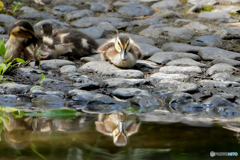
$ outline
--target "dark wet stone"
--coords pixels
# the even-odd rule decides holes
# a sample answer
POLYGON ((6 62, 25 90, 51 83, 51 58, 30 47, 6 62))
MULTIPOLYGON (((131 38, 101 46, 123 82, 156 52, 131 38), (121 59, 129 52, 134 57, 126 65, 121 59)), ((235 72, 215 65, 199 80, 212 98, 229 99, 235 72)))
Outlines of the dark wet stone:
POLYGON ((146 92, 145 91, 137 88, 118 88, 112 91, 112 93, 113 95, 119 98, 125 99, 134 97, 136 95, 142 92, 146 92))
POLYGON ((163 73, 157 72, 159 73, 155 73, 151 75, 151 80, 164 80, 162 79, 173 80, 182 81, 184 79, 187 81, 189 78, 189 76, 182 74, 169 74, 163 73))
POLYGON ((222 19, 225 18, 231 18, 231 15, 229 13, 225 12, 201 12, 198 16, 198 18, 202 18, 212 20, 222 19))
POLYGON ((131 69, 123 70, 125 69, 120 69, 109 63, 105 61, 92 61, 85 64, 78 69, 78 72, 93 72, 106 76, 111 76, 127 78, 143 78, 144 76, 144 74, 140 71, 131 69))
POLYGON ((240 62, 236 60, 233 60, 228 58, 222 57, 220 57, 215 59, 209 64, 214 65, 219 63, 223 63, 231 65, 235 67, 239 67, 240 66, 240 62))
POLYGON ((143 53, 143 59, 149 58, 150 57, 154 54, 158 52, 164 52, 162 50, 152 45, 144 43, 137 43, 137 44, 140 48, 143 53))
POLYGON ((149 18, 142 20, 138 20, 132 21, 129 23, 133 26, 145 26, 153 24, 165 23, 169 21, 168 20, 161 17, 151 17, 153 18, 149 18))
POLYGON ((54 108, 58 108, 65 107, 66 105, 66 101, 59 97, 55 95, 40 95, 38 96, 31 101, 38 107, 43 107, 47 109, 54 108))
POLYGON ((225 50, 217 48, 211 47, 202 47, 199 51, 198 53, 200 57, 201 56, 203 60, 207 61, 208 60, 213 60, 217 58, 222 57, 233 59, 238 59, 240 58, 240 54, 238 53, 225 50))
POLYGON ((221 72, 225 72, 229 73, 235 71, 233 70, 237 70, 238 69, 228 64, 223 63, 219 63, 217 64, 216 64, 209 68, 206 72, 207 75, 210 75, 221 72))
POLYGON ((55 6, 52 10, 52 13, 55 15, 59 16, 64 14, 64 15, 72 11, 78 10, 77 9, 77 7, 75 7, 67 5, 57 5, 59 6, 55 6))
POLYGON ((229 28, 223 29, 221 30, 216 32, 216 36, 217 35, 224 39, 230 39, 239 38, 240 36, 240 29, 235 27, 233 28, 227 27, 229 28))
POLYGON ((39 20, 50 19, 54 19, 55 17, 53 15, 46 12, 32 12, 34 13, 30 13, 24 14, 19 16, 18 19, 22 19, 35 20, 39 20))
POLYGON ((125 88, 138 87, 145 84, 149 84, 149 81, 145 79, 132 79, 116 78, 109 78, 111 79, 104 80, 102 86, 112 88, 116 87, 121 88, 125 88))
POLYGON ((80 10, 70 12, 66 14, 66 16, 64 18, 66 22, 68 22, 75 19, 79 19, 85 17, 89 17, 89 16, 93 17, 94 16, 94 12, 91 11, 91 10, 83 9, 85 10, 82 10, 78 11, 80 10))
POLYGON ((215 95, 210 98, 204 101, 203 104, 206 105, 213 107, 224 106, 236 107, 236 104, 233 103, 229 101, 225 98, 219 95, 215 95))
POLYGON ((188 44, 176 43, 170 42, 172 43, 165 43, 162 47, 161 49, 165 51, 165 52, 169 51, 176 52, 183 52, 194 53, 198 53, 198 51, 202 48, 197 46, 192 46, 188 44))
POLYGON ((87 103, 87 105, 98 104, 96 105, 101 104, 114 104, 115 102, 115 100, 114 100, 109 96, 101 94, 95 94, 93 98, 90 99, 87 103))
POLYGON ((154 13, 153 9, 150 8, 150 7, 140 4, 131 4, 129 5, 124 6, 120 8, 119 8, 118 12, 124 15, 126 15, 132 17, 148 16, 152 15, 154 13))
POLYGON ((167 63, 166 66, 196 66, 200 67, 205 68, 208 66, 204 64, 193 60, 189 58, 182 58, 180 59, 173 60, 167 63))
POLYGON ((86 82, 90 81, 89 77, 85 75, 83 75, 79 73, 70 73, 64 78, 67 80, 68 80, 78 83, 88 83, 86 82))
POLYGON ((13 22, 14 24, 17 20, 12 16, 4 14, 0 14, 0 23, 3 23, 4 27, 3 25, 4 29, 6 29, 7 31, 8 32, 8 28, 13 25, 13 22))
POLYGON ((95 39, 97 39, 102 38, 106 36, 106 30, 102 28, 96 27, 88 27, 90 28, 80 29, 79 28, 80 31, 95 39))
POLYGON ((237 108, 226 106, 218 106, 220 107, 216 107, 213 109, 213 113, 214 112, 220 116, 231 118, 232 117, 238 117, 240 116, 240 112, 237 108))
POLYGON ((81 101, 85 103, 89 100, 93 98, 94 97, 96 93, 87 91, 74 89, 75 90, 68 91, 67 95, 68 97, 69 98, 75 101, 81 101))
POLYGON ((46 19, 48 20, 43 20, 39 22, 34 25, 34 29, 36 33, 40 33, 41 27, 43 24, 48 23, 52 24, 55 31, 59 30, 60 29, 65 29, 69 27, 70 25, 66 23, 60 21, 56 19, 46 19))
POLYGON ((159 64, 165 64, 172 60, 183 58, 190 58, 196 60, 198 60, 199 62, 200 58, 198 55, 197 55, 189 53, 175 52, 158 52, 156 53, 147 60, 149 60, 159 64))
MULTIPOLYGON (((48 70, 54 69, 58 69, 63 66, 68 65, 74 65, 74 62, 73 62, 66 60, 56 59, 52 59, 54 60, 45 60, 41 61, 41 69, 48 70)), ((35 62, 30 63, 31 66, 34 66, 35 64, 35 62)))
POLYGON ((31 89, 31 86, 27 85, 20 84, 14 83, 2 83, 4 84, 0 84, 0 88, 6 90, 7 93, 10 94, 23 94, 27 92, 27 91, 31 89))
POLYGON ((219 36, 215 35, 205 35, 207 36, 196 37, 193 41, 192 39, 191 45, 196 46, 200 46, 205 47, 203 46, 214 47, 221 47, 222 45, 222 40, 219 36))
POLYGON ((66 65, 60 68, 60 70, 61 73, 67 73, 76 72, 77 71, 77 67, 73 65, 66 65))
POLYGON ((180 113, 184 114, 187 113, 192 113, 190 114, 202 112, 204 111, 204 108, 201 104, 197 103, 188 103, 186 104, 185 104, 181 106, 180 105, 177 109, 180 113))
POLYGON ((107 12, 110 7, 109 4, 108 4, 104 2, 88 2, 86 3, 91 5, 91 8, 90 9, 95 12, 107 12))
POLYGON ((40 87, 35 87, 37 88, 32 88, 27 94, 30 98, 34 98, 40 95, 53 95, 57 96, 61 98, 64 98, 64 93, 60 91, 50 91, 44 88, 40 87))
POLYGON ((200 81, 199 82, 199 83, 201 86, 208 87, 225 88, 223 87, 238 87, 240 86, 239 83, 230 81, 225 81, 221 82, 223 81, 208 80, 202 80, 200 81))
POLYGON ((44 75, 48 74, 46 71, 38 69, 35 69, 31 67, 19 67, 21 68, 17 68, 10 72, 12 73, 9 74, 14 75, 20 75, 24 77, 30 78, 34 78, 41 79, 41 77, 37 75, 42 74, 46 74, 44 75))
POLYGON ((164 0, 153 4, 151 7, 152 8, 155 10, 166 9, 171 9, 182 6, 182 2, 181 4, 178 0, 164 0))
POLYGON ((179 74, 177 73, 184 74, 201 74, 202 72, 201 68, 197 66, 163 66, 165 67, 161 67, 159 71, 159 72, 166 73, 175 73, 179 74))
POLYGON ((137 60, 136 64, 135 64, 134 68, 140 68, 138 69, 144 68, 148 68, 153 69, 160 68, 160 66, 153 62, 145 60, 137 60))
POLYGON ((100 87, 99 83, 91 81, 89 81, 85 83, 76 83, 72 85, 74 86, 78 89, 87 90, 91 90, 100 88, 100 87))
POLYGON ((100 22, 97 27, 100 28, 102 28, 107 31, 114 32, 115 32, 116 34, 117 30, 111 23, 107 22, 100 22))
POLYGON ((20 8, 22 9, 18 10, 24 13, 24 14, 29 13, 37 12, 39 11, 35 9, 27 6, 24 6, 20 8))

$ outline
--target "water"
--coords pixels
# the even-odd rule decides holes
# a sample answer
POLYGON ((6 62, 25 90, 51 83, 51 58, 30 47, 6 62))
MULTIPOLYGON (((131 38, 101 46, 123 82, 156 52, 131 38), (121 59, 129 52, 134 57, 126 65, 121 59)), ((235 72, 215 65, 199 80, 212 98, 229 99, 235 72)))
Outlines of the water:
POLYGON ((210 151, 221 152, 236 152, 240 154, 240 146, 237 133, 233 131, 224 128, 220 125, 215 123, 211 124, 195 123, 195 126, 191 126, 178 121, 176 121, 176 117, 168 117, 168 121, 156 119, 156 116, 142 116, 130 115, 128 116, 121 113, 108 115, 104 114, 98 115, 82 114, 76 118, 72 119, 56 119, 44 117, 31 117, 13 118, 12 113, 4 113, 0 118, 3 122, 0 125, 4 130, 1 131, 0 151, 0 160, 40 160, 44 159, 53 160, 104 160, 108 159, 121 160, 135 160, 162 159, 173 160, 177 159, 184 160, 192 159, 196 160, 209 159, 239 159, 239 157, 220 156, 210 157, 210 151))

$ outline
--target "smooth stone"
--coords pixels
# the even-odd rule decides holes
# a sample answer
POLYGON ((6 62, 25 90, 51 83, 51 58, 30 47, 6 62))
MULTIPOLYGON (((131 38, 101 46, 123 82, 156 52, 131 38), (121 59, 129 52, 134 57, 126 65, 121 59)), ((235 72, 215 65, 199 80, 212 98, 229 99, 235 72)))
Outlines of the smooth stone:
MULTIPOLYGON (((52 59, 54 60, 45 60, 41 61, 41 69, 48 70, 54 69, 58 69, 63 66, 68 65, 74 65, 74 62, 73 62, 66 60, 56 59, 52 59)), ((31 61, 30 66, 34 66, 35 64, 36 63, 32 62, 31 61)))
POLYGON ((32 100, 33 103, 37 105, 37 107, 43 107, 48 109, 53 108, 58 108, 65 107, 66 103, 66 101, 59 97, 55 95, 40 95, 38 96, 32 100))
POLYGON ((0 26, 0 34, 5 34, 6 33, 5 29, 0 26))
POLYGON ((209 98, 203 102, 204 105, 208 105, 213 107, 222 106, 227 106, 236 107, 236 104, 233 103, 226 99, 230 98, 231 97, 226 97, 222 95, 213 95, 213 96, 209 98))
POLYGON ((27 92, 27 91, 31 89, 31 86, 27 85, 20 84, 14 83, 2 83, 4 84, 0 84, 0 88, 1 88, 7 91, 8 94, 23 94, 27 92))
POLYGON ((102 28, 96 27, 88 27, 90 28, 78 29, 78 30, 86 34, 94 39, 97 39, 102 38, 106 36, 106 30, 102 28))
POLYGON ((165 67, 161 67, 159 71, 159 72, 166 73, 175 73, 179 74, 177 73, 184 74, 201 74, 202 72, 201 68, 197 66, 163 66, 165 67))
POLYGON ((142 20, 129 21, 131 22, 129 23, 133 26, 145 26, 155 24, 164 23, 168 22, 168 20, 161 17, 151 17, 153 18, 149 18, 142 20))
POLYGON ((120 30, 121 29, 126 29, 129 25, 130 27, 130 23, 128 22, 121 22, 116 25, 115 26, 116 28, 120 30))
MULTIPOLYGON (((57 89, 55 87, 58 86, 62 87, 64 85, 68 85, 70 84, 66 81, 61 81, 56 79, 46 78, 45 79, 43 82, 43 86, 45 87, 49 87, 48 88, 52 87, 53 84, 54 86, 55 84, 54 89, 57 89)), ((41 83, 41 79, 36 83, 40 84, 41 83)))
POLYGON ((198 16, 198 18, 200 18, 212 20, 216 20, 224 18, 231 18, 231 15, 229 13, 225 12, 201 12, 198 16))
POLYGON ((157 101, 152 95, 147 92, 142 92, 138 94, 131 99, 130 102, 132 106, 136 106, 140 107, 140 113, 142 109, 147 109, 147 112, 152 111, 155 109, 157 109, 160 105, 157 101))
POLYGON ((229 74, 231 73, 227 73, 223 72, 225 73, 217 73, 211 76, 213 79, 213 80, 220 81, 232 81, 239 82, 240 80, 240 78, 238 77, 236 77, 229 74))
POLYGON ((101 94, 95 94, 89 101, 88 99, 87 105, 91 105, 95 104, 99 105, 97 104, 114 104, 115 102, 116 101, 109 96, 101 94))
POLYGON ((108 11, 110 7, 109 4, 108 4, 105 2, 88 2, 86 3, 91 5, 91 8, 90 9, 94 12, 107 12, 108 11))
POLYGON ((33 98, 38 96, 41 95, 53 95, 57 96, 61 98, 64 98, 64 93, 60 91, 50 91, 45 89, 41 87, 36 87, 38 88, 32 88, 28 94, 29 94, 29 97, 33 98))
POLYGON ((135 65, 136 68, 144 68, 144 67, 153 69, 160 68, 160 66, 153 62, 145 60, 137 60, 136 64, 135 65))
POLYGON ((220 4, 226 4, 224 5, 228 4, 227 5, 231 4, 235 4, 240 3, 240 0, 218 0, 220 4))
POLYGON ((145 91, 137 88, 118 88, 112 91, 112 93, 113 95, 119 98, 124 99, 131 98, 138 94, 142 92, 146 92, 145 91))
POLYGON ((110 88, 115 88, 113 87, 122 88, 128 88, 135 87, 141 85, 143 85, 149 83, 149 81, 145 79, 132 79, 116 78, 111 78, 103 81, 103 86, 110 88))
POLYGON ((215 35, 207 35, 205 36, 197 37, 192 40, 191 45, 196 46, 206 47, 204 46, 212 47, 221 47, 223 42, 222 43, 222 39, 219 36, 215 35))
POLYGON ((88 16, 92 17, 94 16, 94 12, 90 10, 85 9, 83 10, 82 10, 78 11, 80 10, 70 12, 65 15, 64 19, 67 23, 68 22, 75 19, 80 19, 84 17, 90 17, 88 16))
POLYGON ((181 27, 190 23, 195 22, 197 22, 192 20, 186 19, 178 19, 176 20, 175 20, 173 24, 175 25, 173 26, 181 26, 181 27))
POLYGON ((222 12, 220 11, 231 13, 238 13, 238 12, 240 9, 240 7, 236 6, 230 6, 219 5, 215 6, 214 10, 211 11, 214 12, 222 12))
POLYGON ((162 9, 160 10, 159 10, 153 14, 153 16, 157 16, 165 18, 169 19, 167 18, 183 18, 183 15, 181 13, 175 12, 171 10, 166 9, 162 9))
POLYGON ((55 17, 53 15, 46 12, 42 12, 38 11, 40 12, 36 12, 24 14, 19 16, 18 19, 22 19, 37 20, 41 20, 50 19, 54 19, 55 17))
POLYGON ((228 27, 228 28, 220 30, 215 33, 217 35, 223 39, 233 39, 238 38, 239 40, 240 34, 240 29, 235 27, 233 28, 228 27))
POLYGON ((137 44, 140 48, 143 54, 143 59, 145 59, 150 57, 154 54, 158 52, 164 52, 162 50, 152 45, 145 43, 137 43, 137 44))
MULTIPOLYGON (((51 0, 51 4, 49 5, 53 6, 62 5, 66 5, 79 6, 77 7, 82 8, 82 6, 85 7, 84 6, 91 7, 88 5, 83 5, 83 3, 87 2, 84 0, 66 0, 68 1, 60 0, 51 0)), ((85 9, 87 8, 85 8, 83 8, 85 9)))
POLYGON ((202 68, 206 68, 208 66, 204 64, 193 60, 194 59, 186 58, 183 58, 179 59, 173 60, 167 63, 166 66, 197 66, 202 68))
POLYGON ((67 5, 57 5, 59 6, 55 6, 52 10, 53 15, 60 16, 60 15, 64 15, 68 13, 79 9, 76 7, 71 6, 67 5))
POLYGON ((109 40, 105 38, 100 38, 102 39, 96 39, 96 41, 99 45, 100 46, 109 40))
POLYGON ((126 1, 117 1, 113 3, 113 5, 114 7, 118 7, 127 6, 127 5, 139 3, 139 0, 130 0, 126 1))
POLYGON ((209 64, 214 65, 220 63, 225 63, 231 65, 235 67, 239 67, 240 65, 240 61, 235 60, 223 57, 220 57, 215 59, 209 64))
POLYGON ((70 25, 66 23, 60 21, 56 19, 46 19, 48 20, 43 20, 37 23, 33 26, 36 33, 40 33, 41 29, 41 26, 46 23, 48 23, 52 24, 55 31, 62 29, 68 29, 66 28, 70 27, 70 25))
POLYGON ((205 10, 204 9, 203 5, 199 4, 197 4, 195 5, 188 10, 188 13, 195 12, 200 12, 201 10, 205 10))
POLYGON ((217 106, 219 107, 215 107, 213 110, 213 112, 220 116, 221 117, 232 118, 237 117, 235 118, 239 117, 240 113, 239 109, 235 108, 236 107, 232 107, 226 106, 227 107, 221 106, 217 106))
POLYGON ((150 27, 159 28, 163 27, 167 27, 169 25, 165 24, 151 24, 150 27))
POLYGON ((70 73, 67 75, 65 77, 66 80, 69 80, 76 83, 86 83, 90 81, 89 77, 85 75, 83 75, 79 73, 75 73, 77 72, 74 73, 70 73))
POLYGON ((188 3, 194 4, 194 5, 198 4, 205 5, 213 5, 218 3, 218 0, 188 0, 188 3))
POLYGON ((201 47, 196 46, 192 46, 188 44, 179 43, 175 43, 171 42, 172 43, 165 43, 162 47, 161 49, 165 51, 166 52, 171 52, 169 51, 176 52, 183 52, 194 53, 198 53, 201 48, 201 47))
POLYGON ((39 11, 35 9, 27 6, 24 6, 20 8, 22 9, 18 10, 24 13, 22 14, 30 13, 37 12, 39 11))
POLYGON ((77 71, 77 67, 73 65, 66 65, 60 68, 60 70, 61 73, 67 73, 76 72, 77 71))
POLYGON ((113 76, 127 78, 143 78, 144 76, 144 75, 141 71, 128 69, 120 69, 113 65, 105 61, 92 61, 85 64, 78 69, 79 72, 93 72, 106 76, 113 76))
POLYGON ((117 30, 111 23, 107 22, 100 22, 97 27, 100 28, 102 28, 107 31, 113 32, 117 32, 117 30))
POLYGON ((185 58, 190 58, 194 60, 200 61, 201 60, 199 56, 194 54, 189 53, 177 52, 158 52, 156 53, 147 60, 149 60, 154 62, 158 64, 164 64, 168 63, 168 62, 176 59, 185 58))
MULTIPOLYGON (((38 69, 34 69, 33 67, 20 67, 15 69, 10 73, 16 75, 18 74, 21 75, 25 77, 28 77, 40 79, 40 75, 39 77, 38 74, 48 74, 46 71, 38 69)), ((34 63, 33 61, 32 63, 34 63)))
POLYGON ((0 14, 0 23, 3 23, 4 24, 3 28, 4 26, 4 29, 6 29, 8 33, 8 31, 9 27, 13 25, 17 20, 12 16, 4 14, 0 14))
POLYGON ((91 81, 89 81, 85 83, 76 83, 72 85, 78 89, 87 90, 98 89, 100 87, 99 83, 91 81))
POLYGON ((94 97, 96 93, 95 92, 91 92, 83 90, 79 90, 76 89, 68 91, 67 95, 68 97, 69 98, 75 101, 81 101, 86 102, 94 97))
POLYGON ((118 12, 124 15, 126 15, 132 17, 148 16, 152 15, 154 13, 153 9, 152 9, 149 7, 142 4, 128 4, 130 5, 123 6, 119 8, 118 12))
POLYGON ((199 31, 209 31, 209 27, 200 23, 201 22, 191 22, 183 27, 187 28, 192 29, 199 31))
POLYGON ((231 65, 224 63, 220 63, 216 64, 209 68, 206 72, 207 75, 210 75, 221 72, 225 72, 229 73, 235 71, 233 70, 237 70, 237 68, 236 68, 231 65))
POLYGON ((193 36, 195 35, 195 31, 193 29, 185 28, 180 28, 166 27, 156 28, 152 27, 148 27, 140 32, 139 34, 147 37, 154 38, 159 38, 159 36, 161 36, 169 38, 170 41, 188 41, 192 40, 193 36))
POLYGON ((240 54, 238 53, 225 50, 213 47, 203 47, 199 50, 198 54, 202 59, 206 61, 211 60, 213 60, 217 58, 222 57, 233 59, 238 59, 240 58, 240 54))
POLYGON ((166 9, 174 9, 174 8, 182 6, 182 2, 181 4, 178 0, 164 0, 153 4, 151 7, 152 8, 155 10, 166 9))
POLYGON ((182 74, 169 74, 163 73, 157 72, 159 73, 155 73, 150 76, 150 79, 151 81, 156 80, 160 81, 161 80, 166 80, 164 79, 169 80, 174 80, 181 81, 186 80, 186 82, 189 78, 189 76, 182 74))
POLYGON ((215 87, 219 88, 230 87, 238 87, 240 86, 238 82, 227 81, 223 81, 222 83, 222 81, 208 80, 201 80, 198 82, 201 86, 208 87, 215 87))
POLYGON ((101 61, 101 59, 100 54, 96 54, 94 55, 93 55, 85 57, 80 58, 81 61, 87 63, 85 62, 96 61, 101 61))
MULTIPOLYGON (((179 112, 185 115, 188 114, 196 114, 204 111, 204 107, 200 104, 195 102, 191 103, 188 103, 178 107, 177 109, 178 111, 179 112)), ((190 123, 192 122, 187 122, 190 123)))
POLYGON ((132 34, 127 34, 131 37, 130 38, 134 39, 132 40, 135 41, 137 43, 144 43, 149 44, 154 46, 155 44, 154 40, 151 39, 140 35, 132 34))

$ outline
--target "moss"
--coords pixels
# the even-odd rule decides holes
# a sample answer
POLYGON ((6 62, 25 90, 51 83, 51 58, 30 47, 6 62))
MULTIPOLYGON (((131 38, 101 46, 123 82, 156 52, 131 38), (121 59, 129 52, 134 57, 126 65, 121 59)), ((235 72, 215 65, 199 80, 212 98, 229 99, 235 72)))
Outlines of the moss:
POLYGON ((188 3, 188 0, 178 0, 183 4, 184 4, 188 3))
POLYGON ((213 6, 209 5, 205 5, 204 8, 203 12, 210 12, 214 9, 213 6))
POLYGON ((39 7, 35 7, 33 8, 39 11, 44 11, 46 9, 39 7))
POLYGON ((39 22, 43 20, 35 20, 35 23, 38 23, 39 22))
POLYGON ((64 18, 65 18, 65 16, 67 15, 63 14, 59 17, 64 18))

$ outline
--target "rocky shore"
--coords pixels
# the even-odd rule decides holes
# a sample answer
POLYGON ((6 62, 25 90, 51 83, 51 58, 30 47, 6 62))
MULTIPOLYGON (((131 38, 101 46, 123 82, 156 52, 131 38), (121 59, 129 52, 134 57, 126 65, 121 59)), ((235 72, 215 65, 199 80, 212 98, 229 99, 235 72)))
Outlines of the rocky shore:
MULTIPOLYGON (((40 32, 41 25, 47 22, 52 23, 55 30, 63 28, 75 28, 91 36, 101 45, 108 39, 122 32, 127 33, 139 45, 143 52, 143 59, 138 61, 132 69, 120 69, 105 61, 101 61, 99 55, 84 57, 76 62, 69 61, 62 58, 42 61, 41 69, 35 66, 33 61, 29 66, 16 67, 4 77, 13 79, 15 83, 9 82, 1 82, 0 87, 0 105, 9 106, 23 109, 29 111, 69 108, 91 113, 106 113, 116 110, 138 113, 144 113, 159 110, 176 114, 191 115, 199 117, 218 118, 233 118, 240 115, 240 69, 240 53, 239 41, 240 35, 239 22, 240 0, 165 0, 161 1, 153 0, 129 0, 125 1, 105 0, 99 1, 73 0, 43 0, 44 6, 37 5, 32 0, 21 0, 24 4, 15 15, 0 14, 0 40, 3 36, 6 42, 8 38, 7 32, 9 28, 15 21, 24 19, 30 21, 34 27, 36 33, 40 32), (42 87, 30 88, 40 84, 42 72, 46 77, 42 87)), ((12 1, 4 2, 7 9, 11 7, 12 1)))

